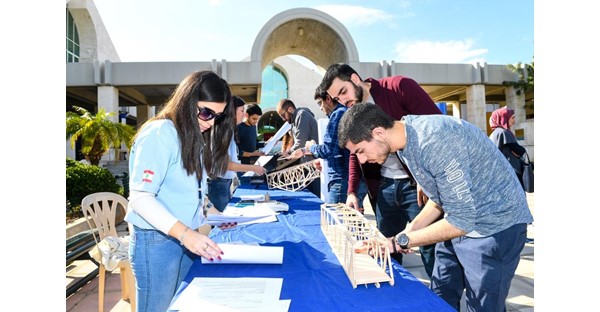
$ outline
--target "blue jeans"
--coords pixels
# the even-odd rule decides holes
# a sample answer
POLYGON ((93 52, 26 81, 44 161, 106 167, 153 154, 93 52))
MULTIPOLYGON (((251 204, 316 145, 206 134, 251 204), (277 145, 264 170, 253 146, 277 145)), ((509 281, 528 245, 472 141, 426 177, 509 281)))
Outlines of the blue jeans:
POLYGON ((231 189, 232 179, 214 178, 216 179, 209 179, 207 184, 208 186, 208 191, 207 195, 209 199, 213 204, 218 211, 223 212, 225 208, 229 202, 231 198, 231 189))
POLYGON ((467 311, 506 311, 505 303, 513 277, 520 259, 520 254, 525 244, 527 224, 516 224, 507 229, 488 237, 474 238, 462 236, 437 244, 436 255, 436 260, 430 286, 433 291, 458 311, 460 311, 460 301, 464 290, 466 289, 466 297, 467 311))
POLYGON ((163 312, 167 310, 175 293, 191 266, 193 261, 191 253, 181 245, 178 240, 156 230, 147 230, 134 226, 134 231, 130 238, 129 255, 137 286, 136 290, 137 310, 147 312, 163 312))
MULTIPOLYGON (((394 236, 405 229, 408 222, 412 221, 420 212, 422 208, 418 206, 416 186, 412 185, 410 179, 394 179, 382 177, 378 191, 376 210, 376 220, 379 231, 386 237, 390 237, 394 236)), ((435 260, 435 244, 433 244, 419 247, 423 264, 427 274, 431 279, 435 260)), ((391 255, 402 265, 402 253, 391 255)))
MULTIPOLYGON (((367 188, 366 184, 362 178, 359 185, 358 191, 356 195, 358 199, 360 208, 361 207, 363 207, 363 203, 364 199, 367 195, 367 188)), ((375 209, 376 208, 372 209, 375 210, 375 209)))
POLYGON ((328 203, 336 204, 337 203, 346 203, 348 184, 348 180, 342 179, 335 179, 328 182, 328 203))

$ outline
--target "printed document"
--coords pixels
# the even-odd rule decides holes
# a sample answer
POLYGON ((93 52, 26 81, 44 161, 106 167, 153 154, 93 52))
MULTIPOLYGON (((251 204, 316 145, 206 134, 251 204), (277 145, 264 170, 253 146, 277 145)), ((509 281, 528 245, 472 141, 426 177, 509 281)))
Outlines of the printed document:
POLYGON ((289 311, 290 300, 279 300, 283 279, 279 278, 198 278, 193 280, 180 294, 176 300, 171 305, 170 309, 182 312, 189 311, 196 311, 200 308, 204 311, 214 311, 275 312, 289 311))

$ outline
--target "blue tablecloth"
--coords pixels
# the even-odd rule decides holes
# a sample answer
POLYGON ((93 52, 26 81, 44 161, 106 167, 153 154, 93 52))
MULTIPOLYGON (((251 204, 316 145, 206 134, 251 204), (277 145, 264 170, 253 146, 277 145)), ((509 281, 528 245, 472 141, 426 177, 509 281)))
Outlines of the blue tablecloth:
POLYGON ((215 227, 209 235, 216 242, 256 242, 265 246, 284 246, 283 264, 279 265, 262 264, 258 265, 231 264, 203 265, 200 259, 196 260, 179 289, 175 297, 196 277, 238 277, 283 278, 283 284, 280 299, 291 299, 290 311, 455 311, 399 264, 392 260, 395 284, 381 283, 379 289, 373 284, 363 285, 353 288, 344 270, 333 253, 320 228, 320 205, 322 201, 308 191, 294 192, 268 190, 263 186, 250 186, 242 185, 236 190, 232 202, 240 201, 239 195, 262 194, 268 192, 272 199, 287 203, 290 208, 288 212, 278 215, 278 222, 247 225, 224 231, 215 227))

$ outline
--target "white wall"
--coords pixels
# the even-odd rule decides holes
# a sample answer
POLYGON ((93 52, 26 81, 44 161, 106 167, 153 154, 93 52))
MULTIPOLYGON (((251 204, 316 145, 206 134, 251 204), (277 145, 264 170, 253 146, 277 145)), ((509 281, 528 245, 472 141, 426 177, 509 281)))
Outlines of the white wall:
POLYGON ((311 69, 291 58, 286 56, 275 59, 275 61, 286 73, 288 80, 289 99, 293 101, 296 107, 307 107, 312 111, 316 119, 327 118, 327 117, 318 107, 314 98, 314 93, 317 87, 320 83, 323 77, 323 74, 311 69))

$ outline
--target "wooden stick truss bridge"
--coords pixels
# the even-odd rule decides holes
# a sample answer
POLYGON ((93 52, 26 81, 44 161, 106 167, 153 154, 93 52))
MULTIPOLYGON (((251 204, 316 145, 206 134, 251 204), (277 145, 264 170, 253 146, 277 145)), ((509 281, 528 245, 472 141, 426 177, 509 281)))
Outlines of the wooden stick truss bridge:
POLYGON ((311 161, 284 169, 266 174, 267 184, 270 189, 280 189, 294 192, 297 191, 302 190, 308 186, 311 182, 320 177, 320 173, 311 161))
POLYGON ((359 285, 373 283, 379 288, 381 282, 388 282, 394 286, 394 277, 391 268, 391 260, 387 240, 372 223, 359 212, 343 204, 321 204, 321 228, 335 255, 345 271, 354 289, 359 285), (355 253, 355 247, 366 246, 372 253, 355 253))

